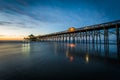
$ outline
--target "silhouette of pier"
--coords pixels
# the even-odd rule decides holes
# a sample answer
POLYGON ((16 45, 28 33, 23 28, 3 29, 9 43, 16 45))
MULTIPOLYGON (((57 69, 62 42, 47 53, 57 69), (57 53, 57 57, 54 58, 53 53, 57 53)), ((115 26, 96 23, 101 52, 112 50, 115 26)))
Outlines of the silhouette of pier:
POLYGON ((45 41, 49 41, 64 42, 71 42, 75 43, 75 42, 90 43, 94 43, 92 44, 97 43, 101 43, 103 40, 104 44, 109 44, 109 40, 110 40, 109 36, 112 34, 114 34, 116 37, 116 44, 120 44, 120 20, 116 20, 118 21, 114 21, 105 23, 99 24, 88 26, 83 27, 79 28, 76 28, 72 27, 67 30, 59 32, 55 32, 55 33, 48 34, 37 36, 35 36, 35 37, 37 41, 42 41, 40 42, 45 41), (111 30, 112 28, 112 32, 111 30))

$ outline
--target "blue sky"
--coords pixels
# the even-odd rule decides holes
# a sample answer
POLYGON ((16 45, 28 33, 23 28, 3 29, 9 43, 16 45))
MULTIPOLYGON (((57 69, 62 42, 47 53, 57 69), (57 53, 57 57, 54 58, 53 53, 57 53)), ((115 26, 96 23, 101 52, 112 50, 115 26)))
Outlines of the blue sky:
POLYGON ((119 6, 120 0, 0 0, 0 37, 6 36, 7 38, 8 36, 15 37, 23 37, 29 35, 29 34, 40 35, 54 32, 61 31, 68 29, 70 27, 75 27, 77 28, 82 27, 87 25, 91 25, 100 23, 107 22, 120 19, 120 15, 119 17, 120 11, 119 6))

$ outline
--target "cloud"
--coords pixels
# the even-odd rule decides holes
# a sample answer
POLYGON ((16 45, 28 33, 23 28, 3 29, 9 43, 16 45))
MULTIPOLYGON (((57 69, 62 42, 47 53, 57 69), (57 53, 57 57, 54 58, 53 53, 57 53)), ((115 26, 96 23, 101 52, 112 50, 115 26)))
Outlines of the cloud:
POLYGON ((1 21, 0 20, 0 25, 4 25, 13 24, 11 22, 1 21))
POLYGON ((29 2, 28 4, 25 0, 17 0, 17 2, 21 5, 26 7, 29 6, 29 2))
MULTIPOLYGON (((106 11, 109 13, 109 11, 108 11, 110 8, 107 10, 107 7, 105 7, 111 5, 109 4, 103 5, 102 2, 98 1, 90 0, 0 0, 0 27, 5 27, 4 29, 8 29, 15 30, 15 29, 20 30, 26 32, 31 32, 40 34, 41 33, 46 33, 59 31, 64 30, 72 26, 77 27, 82 27, 88 25, 96 24, 108 21, 112 19, 112 20, 116 19, 115 14, 110 15, 105 13, 107 12, 106 11), (101 6, 97 4, 102 4, 102 6, 101 6)), ((112 7, 112 9, 112 10, 116 9, 119 10, 116 8, 112 7)), ((118 14, 120 10, 116 14, 116 15, 118 14)), ((119 16, 116 18, 120 18, 119 16)), ((107 3, 107 0, 106 1, 105 3, 107 3)), ((114 11, 111 12, 115 13, 114 12, 114 11)), ((4 28, 0 28, 2 29, 4 28)), ((16 32, 18 32, 17 30, 16 32)))
POLYGON ((4 12, 1 12, 0 10, 0 25, 3 26, 13 27, 16 28, 14 27, 19 28, 33 28, 35 23, 34 19, 33 21, 29 16, 19 14, 15 14, 14 12, 10 12, 14 14, 12 14, 4 12))
POLYGON ((12 29, 17 27, 18 28, 34 28, 30 26, 29 27, 27 26, 24 25, 26 24, 19 22, 15 22, 17 23, 12 22, 0 21, 0 25, 5 27, 6 25, 9 29, 11 26, 12 29))
POLYGON ((4 37, 6 35, 0 35, 0 37, 4 37))

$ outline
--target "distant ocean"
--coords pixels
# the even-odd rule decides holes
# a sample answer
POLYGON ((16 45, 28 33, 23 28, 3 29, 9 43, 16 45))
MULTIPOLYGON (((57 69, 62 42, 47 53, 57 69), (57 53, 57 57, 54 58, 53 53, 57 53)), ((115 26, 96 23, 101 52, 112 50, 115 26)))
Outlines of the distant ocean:
POLYGON ((0 43, 19 43, 23 42, 23 40, 0 40, 0 43))
MULTIPOLYGON (((0 43, 21 43, 25 41, 22 40, 0 40, 0 43)), ((109 40, 109 44, 116 44, 116 40, 109 40)), ((101 40, 102 45, 104 42, 104 40, 101 40)), ((90 43, 92 43, 92 40, 90 40, 90 43)), ((88 40, 88 42, 89 42, 89 41, 88 40)), ((77 43, 77 42, 76 41, 76 43, 77 43)))

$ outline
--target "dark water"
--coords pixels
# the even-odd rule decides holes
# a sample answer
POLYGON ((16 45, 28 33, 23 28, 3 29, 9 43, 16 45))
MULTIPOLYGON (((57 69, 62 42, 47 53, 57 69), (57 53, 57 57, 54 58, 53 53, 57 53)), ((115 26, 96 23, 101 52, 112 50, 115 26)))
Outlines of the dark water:
POLYGON ((47 80, 45 79, 54 80, 59 80, 57 79, 66 80, 70 79, 77 80, 94 79, 99 80, 108 79, 119 80, 120 78, 120 58, 119 47, 118 47, 115 45, 109 45, 109 46, 101 44, 102 45, 98 44, 93 45, 91 44, 74 44, 49 42, 37 42, 33 43, 25 43, 27 44, 19 43, 0 43, 0 80, 47 80))

